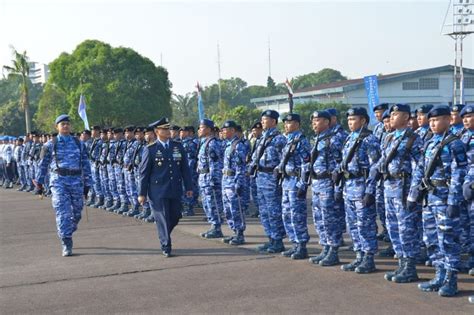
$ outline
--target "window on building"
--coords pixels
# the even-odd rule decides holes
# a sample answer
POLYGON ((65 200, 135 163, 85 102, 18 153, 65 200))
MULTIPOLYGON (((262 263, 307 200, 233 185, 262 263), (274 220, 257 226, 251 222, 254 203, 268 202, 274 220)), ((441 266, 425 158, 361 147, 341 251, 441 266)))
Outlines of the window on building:
POLYGON ((402 85, 402 89, 405 90, 418 90, 419 88, 419 82, 403 82, 402 85))
POLYGON ((467 89, 474 89, 474 77, 465 77, 464 80, 464 88, 467 89))
POLYGON ((437 78, 420 78, 419 83, 419 89, 422 90, 435 90, 439 89, 439 79, 437 78))

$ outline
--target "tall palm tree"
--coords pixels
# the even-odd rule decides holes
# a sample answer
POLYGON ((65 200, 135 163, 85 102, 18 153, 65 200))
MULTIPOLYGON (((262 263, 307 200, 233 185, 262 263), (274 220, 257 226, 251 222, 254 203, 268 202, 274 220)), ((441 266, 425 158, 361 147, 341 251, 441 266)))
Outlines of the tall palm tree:
POLYGON ((24 111, 25 115, 26 131, 27 133, 31 132, 31 119, 29 109, 29 90, 28 86, 29 78, 29 71, 30 69, 27 55, 25 50, 22 54, 18 52, 12 47, 13 54, 14 60, 12 60, 12 66, 4 66, 3 68, 9 72, 9 76, 17 76, 21 78, 20 91, 20 108, 24 111))

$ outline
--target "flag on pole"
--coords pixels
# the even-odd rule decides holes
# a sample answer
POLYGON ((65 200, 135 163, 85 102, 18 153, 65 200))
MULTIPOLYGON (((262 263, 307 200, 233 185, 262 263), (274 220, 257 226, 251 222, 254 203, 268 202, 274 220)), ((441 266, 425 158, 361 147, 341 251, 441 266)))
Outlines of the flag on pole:
POLYGON ((200 121, 204 119, 204 107, 202 99, 201 90, 201 88, 198 81, 196 87, 197 88, 198 104, 198 109, 199 119, 200 121))
POLYGON ((86 105, 84 96, 81 93, 78 109, 78 113, 82 120, 83 120, 84 124, 86 130, 90 130, 86 112, 86 105))
POLYGON ((368 125, 374 126, 377 120, 376 120, 374 111, 375 105, 376 107, 379 103, 378 84, 377 76, 375 75, 370 75, 372 76, 368 76, 364 77, 365 88, 368 101, 368 112, 370 119, 370 124, 368 125))
POLYGON ((293 92, 292 87, 288 79, 288 77, 285 82, 285 84, 288 90, 289 108, 289 112, 292 113, 293 111, 293 92))

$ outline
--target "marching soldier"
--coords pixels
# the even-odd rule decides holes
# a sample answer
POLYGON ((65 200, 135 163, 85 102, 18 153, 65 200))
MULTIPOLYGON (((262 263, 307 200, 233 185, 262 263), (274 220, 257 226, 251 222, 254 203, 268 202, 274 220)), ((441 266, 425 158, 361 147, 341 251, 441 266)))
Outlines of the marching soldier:
POLYGON ((457 292, 457 274, 460 262, 459 224, 460 206, 463 200, 462 193, 462 187, 468 163, 464 144, 453 134, 449 130, 451 117, 449 106, 438 105, 429 111, 428 116, 430 127, 434 135, 425 145, 423 152, 423 157, 420 161, 414 173, 407 205, 409 211, 415 210, 419 202, 426 201, 427 206, 430 216, 423 214, 423 221, 425 228, 430 224, 435 226, 438 237, 438 243, 433 256, 433 264, 436 268, 436 274, 433 280, 419 284, 419 288, 423 291, 439 291, 439 296, 454 296, 457 292))
MULTIPOLYGON (((249 140, 251 147, 250 152, 247 157, 247 162, 249 165, 252 161, 252 157, 258 145, 258 141, 261 139, 263 131, 262 123, 258 120, 251 128, 251 139, 249 140)), ((250 216, 258 219, 259 215, 258 195, 256 177, 250 175, 250 190, 253 203, 256 209, 254 213, 250 216)))
POLYGON ((52 205, 56 212, 56 218, 58 233, 62 246, 62 256, 71 256, 73 244, 72 235, 77 229, 81 216, 83 205, 83 200, 87 195, 92 182, 90 165, 87 151, 84 144, 70 134, 70 123, 69 116, 65 115, 60 115, 55 122, 59 134, 56 140, 48 142, 43 148, 41 153, 42 157, 38 164, 38 168, 37 179, 35 183, 39 192, 42 193, 46 174, 50 168, 51 170, 52 205))

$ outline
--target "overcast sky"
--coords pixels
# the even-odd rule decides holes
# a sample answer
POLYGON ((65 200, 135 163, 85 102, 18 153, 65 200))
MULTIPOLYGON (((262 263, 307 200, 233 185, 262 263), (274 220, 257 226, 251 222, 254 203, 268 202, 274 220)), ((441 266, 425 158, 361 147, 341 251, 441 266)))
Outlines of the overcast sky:
MULTIPOLYGON (((82 40, 95 39, 117 46, 130 47, 159 65, 162 56, 163 66, 168 69, 174 92, 181 94, 192 91, 198 79, 203 86, 214 83, 218 79, 217 60, 217 42, 220 46, 222 78, 240 77, 250 84, 265 85, 268 74, 268 41, 270 41, 272 77, 278 82, 283 82, 286 78, 317 71, 326 67, 337 69, 350 78, 380 73, 384 74, 454 64, 454 41, 440 32, 450 0, 414 1, 262 1, 166 1, 124 0, 48 1, 0 0, 0 65, 10 64, 11 56, 10 44, 20 51, 26 50, 31 60, 46 63, 53 61, 61 52, 71 52, 82 40)), ((474 69, 474 34, 465 40, 464 66, 474 69)), ((448 23, 453 18, 448 15, 448 23)))

